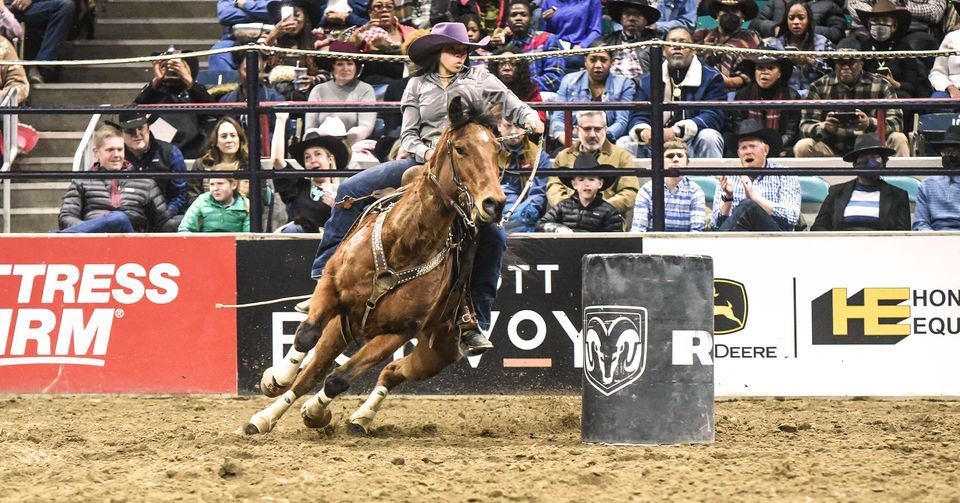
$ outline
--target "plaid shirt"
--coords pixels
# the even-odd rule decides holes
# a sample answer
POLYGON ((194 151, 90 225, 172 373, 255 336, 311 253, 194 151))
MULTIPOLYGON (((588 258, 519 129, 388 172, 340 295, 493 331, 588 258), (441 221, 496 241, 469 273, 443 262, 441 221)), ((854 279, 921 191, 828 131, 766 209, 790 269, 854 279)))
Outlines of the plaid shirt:
MULTIPOLYGON (((761 39, 755 31, 748 29, 741 29, 736 32, 727 40, 722 43, 719 42, 720 35, 719 28, 710 30, 704 29, 695 31, 693 42, 708 45, 727 47, 756 49, 761 45, 761 39)), ((726 77, 740 76, 745 78, 747 82, 753 82, 753 75, 747 75, 742 72, 738 68, 743 58, 743 54, 730 52, 706 51, 700 56, 704 62, 718 70, 726 77)))
MULTIPOLYGON (((565 72, 565 63, 562 57, 540 58, 530 62, 530 74, 534 81, 539 87, 542 92, 557 92, 565 72)), ((530 34, 524 39, 515 39, 511 42, 522 45, 524 53, 559 51, 563 49, 558 38, 554 35, 546 32, 531 30, 530 34)))
MULTIPOLYGON (((782 228, 791 230, 795 227, 799 217, 801 205, 801 191, 798 178, 794 176, 778 176, 762 175, 753 180, 753 192, 771 202, 774 207, 771 215, 782 228)), ((711 220, 713 229, 717 229, 729 215, 720 215, 723 191, 721 186, 718 182, 714 198, 714 202, 711 220)), ((730 209, 731 213, 743 201, 747 198, 745 190, 739 177, 733 177, 733 201, 730 209)), ((771 169, 784 168, 783 165, 768 161, 765 167, 771 169)))
MULTIPOLYGON (((703 232, 705 224, 705 197, 701 188, 695 183, 686 177, 681 177, 675 192, 670 192, 668 188, 664 185, 665 213, 665 232, 703 232)), ((631 232, 645 232, 653 227, 652 214, 652 182, 647 182, 639 191, 634 209, 634 215, 631 232)))
MULTIPOLYGON (((809 100, 832 99, 897 99, 896 93, 892 86, 884 79, 875 74, 863 72, 858 82, 851 86, 841 83, 835 73, 827 75, 812 83, 805 99, 809 100)), ((876 132, 876 111, 872 110, 863 111, 871 118, 871 125, 864 131, 840 127, 835 135, 826 135, 822 127, 828 110, 803 109, 801 117, 800 128, 802 136, 826 143, 839 157, 852 150, 857 136, 863 133, 876 132)), ((900 109, 886 109, 885 114, 886 133, 902 131, 902 113, 900 109)))

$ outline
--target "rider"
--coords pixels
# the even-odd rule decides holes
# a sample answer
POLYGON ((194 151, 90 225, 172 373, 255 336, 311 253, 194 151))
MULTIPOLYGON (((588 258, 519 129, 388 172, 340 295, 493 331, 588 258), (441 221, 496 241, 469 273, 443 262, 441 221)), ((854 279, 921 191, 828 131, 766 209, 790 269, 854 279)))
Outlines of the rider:
MULTIPOLYGON (((410 157, 384 163, 350 177, 340 185, 336 200, 363 198, 380 189, 400 186, 403 173, 410 168, 428 161, 436 154, 436 143, 447 125, 447 93, 458 85, 466 85, 482 90, 485 95, 492 95, 502 104, 505 118, 511 122, 530 129, 537 134, 542 134, 544 127, 536 112, 517 98, 505 85, 485 69, 469 66, 469 47, 486 46, 488 38, 470 44, 464 24, 458 23, 437 23, 430 32, 409 45, 409 57, 420 68, 407 84, 401 103, 402 120, 401 141, 402 150, 409 153, 410 157)), ((470 293, 475 305, 480 326, 488 328, 506 244, 506 234, 495 224, 479 226, 477 251, 472 274, 470 293)), ((335 207, 326 226, 311 272, 313 279, 319 279, 326 263, 364 208, 359 204, 354 204, 349 208, 335 207)), ((493 346, 478 329, 477 320, 460 318, 461 340, 468 349, 468 354, 479 354, 493 346)), ((310 307, 308 300, 297 305, 297 311, 304 312, 310 307)))

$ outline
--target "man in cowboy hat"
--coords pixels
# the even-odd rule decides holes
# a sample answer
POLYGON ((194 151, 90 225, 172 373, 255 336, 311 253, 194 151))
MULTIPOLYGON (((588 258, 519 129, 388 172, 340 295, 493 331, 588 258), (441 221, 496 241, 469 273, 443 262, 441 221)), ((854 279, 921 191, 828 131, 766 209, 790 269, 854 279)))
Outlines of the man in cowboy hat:
MULTIPOLYGON (((531 29, 533 7, 528 0, 510 0, 507 14, 506 26, 492 35, 490 44, 497 47, 512 45, 522 48, 523 53, 549 52, 562 50, 562 46, 558 37, 552 33, 531 29)), ((530 62, 530 74, 534 81, 539 87, 541 92, 556 92, 565 73, 565 63, 562 57, 538 58, 530 62)))
POLYGON ((903 190, 887 183, 880 176, 878 171, 885 167, 888 159, 895 152, 882 144, 876 134, 868 133, 857 137, 854 150, 843 157, 844 161, 852 163, 856 169, 876 169, 878 174, 858 175, 856 179, 830 187, 828 195, 822 204, 815 221, 811 227, 811 231, 910 230, 910 210, 908 194, 903 190))
MULTIPOLYGON (((289 223, 281 228, 284 233, 318 233, 329 218, 335 200, 337 184, 328 177, 313 176, 309 178, 298 178, 280 177, 273 179, 276 189, 287 209, 289 223)), ((350 151, 342 139, 347 135, 342 123, 338 127, 328 124, 321 128, 308 130, 304 135, 303 140, 289 147, 290 154, 306 171, 316 171, 315 175, 322 175, 321 170, 346 169, 350 161, 350 151)), ((297 169, 284 163, 281 169, 297 169)), ((283 162, 274 158, 274 165, 278 166, 283 162)), ((334 117, 327 122, 337 122, 334 117)))
MULTIPOLYGON (((560 176, 562 183, 574 191, 572 195, 551 207, 537 223, 538 231, 563 233, 574 232, 622 232, 624 228, 624 219, 619 211, 603 199, 603 191, 615 183, 616 177, 604 177, 589 175, 560 176)), ((580 154, 573 165, 573 169, 614 169, 612 165, 600 164, 594 156, 587 154, 580 154)))
MULTIPOLYGON (((664 94, 665 101, 726 101, 722 76, 713 68, 705 64, 697 57, 692 49, 668 46, 664 48, 663 78, 664 94)), ((668 112, 664 113, 664 141, 678 138, 690 145, 692 158, 723 157, 724 140, 720 132, 724 123, 725 115, 723 111, 709 108, 668 112)), ((631 112, 628 129, 629 137, 619 138, 617 146, 640 157, 650 157, 649 146, 652 136, 649 110, 631 112)), ((691 34, 686 28, 676 28, 667 33, 666 42, 692 43, 691 34)), ((651 88, 650 74, 641 77, 635 99, 639 101, 649 100, 651 88)))
MULTIPOLYGON (((800 213, 801 193, 798 179, 793 176, 753 175, 721 176, 716 190, 711 221, 714 229, 720 231, 794 231, 800 213)), ((747 119, 741 123, 735 135, 738 146, 738 156, 743 168, 769 169, 784 168, 780 164, 769 162, 767 158, 771 151, 778 151, 780 147, 780 136, 776 131, 763 127, 753 119, 747 119)))
MULTIPOLYGON (((660 12, 643 0, 615 0, 607 3, 608 12, 613 20, 620 23, 623 29, 613 32, 602 40, 608 45, 616 45, 640 42, 659 38, 657 31, 650 28, 661 16, 660 12)), ((634 48, 617 51, 613 55, 613 63, 611 70, 612 74, 630 78, 636 78, 648 72, 650 63, 649 48, 634 48)))
MULTIPOLYGON (((822 157, 841 156, 852 150, 856 136, 877 130, 876 111, 836 112, 812 109, 804 109, 801 115, 800 129, 803 137, 794 147, 796 157, 822 157)), ((863 70, 864 61, 861 57, 852 55, 848 58, 834 60, 834 73, 826 75, 812 83, 805 99, 810 100, 835 99, 897 99, 896 92, 886 79, 863 70)), ((906 135, 902 133, 902 113, 900 109, 887 109, 885 114, 886 145, 895 150, 897 156, 909 156, 909 145, 906 135)), ((846 38, 838 44, 837 51, 858 51, 861 45, 854 38, 846 38)))
MULTIPOLYGON (((761 38, 754 30, 741 28, 743 23, 752 19, 757 15, 758 9, 755 0, 705 0, 705 7, 709 15, 717 20, 718 26, 713 29, 701 29, 694 32, 693 42, 712 46, 756 49, 761 45, 761 38)), ((711 51, 704 54, 705 62, 720 71, 723 76, 725 89, 732 91, 741 88, 751 81, 750 77, 740 71, 740 63, 743 58, 742 53, 711 51)))
MULTIPOLYGON (((186 172, 185 158, 177 146, 153 137, 150 130, 151 117, 142 112, 132 111, 130 112, 119 112, 117 123, 107 122, 122 131, 125 148, 125 159, 131 163, 133 171, 186 172)), ((155 179, 166 199, 168 211, 175 219, 186 211, 187 191, 187 183, 185 179, 155 179)))
MULTIPOLYGON (((922 183, 917 196, 913 230, 960 230, 960 175, 927 177, 922 183)), ((952 169, 960 169, 960 126, 951 126, 946 132, 942 141, 934 143, 934 147, 940 151, 942 167, 952 169)))
MULTIPOLYGON (((790 58, 762 55, 751 59, 744 59, 741 65, 745 73, 753 78, 754 82, 736 92, 734 101, 785 100, 801 100, 799 93, 788 84, 794 70, 794 63, 790 58)), ((754 110, 733 110, 728 112, 725 128, 725 157, 736 157, 737 143, 730 137, 744 119, 750 118, 780 133, 783 148, 792 152, 793 146, 799 139, 800 110, 782 110, 762 108, 754 110)), ((785 156, 784 151, 770 153, 772 157, 785 156)))
MULTIPOLYGON (((901 37, 912 50, 936 50, 942 37, 941 23, 946 7, 946 0, 896 0, 896 4, 904 8, 898 9, 886 7, 880 9, 889 12, 901 10, 909 14, 909 17, 896 13, 900 23, 907 26, 900 29, 904 31, 901 37)), ((852 19, 852 25, 851 34, 861 38, 869 34, 869 30, 867 24, 865 14, 869 15, 874 10, 874 4, 879 4, 884 0, 847 0, 847 9, 852 19)))

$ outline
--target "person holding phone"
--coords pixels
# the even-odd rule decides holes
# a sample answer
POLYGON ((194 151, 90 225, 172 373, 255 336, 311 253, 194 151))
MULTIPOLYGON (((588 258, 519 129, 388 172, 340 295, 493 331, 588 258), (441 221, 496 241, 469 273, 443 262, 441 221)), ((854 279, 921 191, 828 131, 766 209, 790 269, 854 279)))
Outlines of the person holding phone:
MULTIPOLYGON (((800 126, 802 138, 795 145, 794 152, 797 157, 832 157, 845 155, 853 149, 855 140, 860 134, 877 132, 877 115, 875 110, 831 111, 820 109, 806 109, 802 112, 800 126)), ((806 100, 835 99, 897 99, 896 91, 887 80, 876 74, 864 71, 864 60, 852 53, 849 58, 835 59, 834 72, 819 79, 811 84, 806 100)), ((887 109, 885 113, 886 145, 894 150, 896 156, 909 156, 909 143, 903 131, 902 113, 900 109, 887 109)), ((837 51, 860 51, 860 44, 856 39, 848 38, 838 44, 837 51)))

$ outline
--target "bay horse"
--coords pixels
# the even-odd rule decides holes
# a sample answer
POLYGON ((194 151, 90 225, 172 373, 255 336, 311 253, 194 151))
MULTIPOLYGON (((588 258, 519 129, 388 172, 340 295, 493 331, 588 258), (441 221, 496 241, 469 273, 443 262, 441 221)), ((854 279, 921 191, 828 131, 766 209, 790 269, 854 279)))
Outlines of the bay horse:
POLYGON ((458 271, 470 271, 473 255, 458 249, 469 244, 456 240, 457 230, 471 229, 478 224, 490 224, 499 219, 506 199, 500 183, 497 156, 500 146, 493 131, 502 109, 499 104, 486 111, 489 106, 476 89, 468 89, 450 98, 447 112, 451 122, 438 141, 435 153, 417 178, 391 207, 379 209, 362 218, 329 260, 313 294, 307 319, 297 329, 296 337, 314 344, 314 356, 298 374, 294 374, 301 361, 287 359, 264 372, 260 390, 269 396, 281 395, 269 406, 253 415, 243 431, 249 435, 267 433, 297 399, 313 389, 326 376, 322 389, 302 405, 301 415, 308 428, 325 427, 333 417, 327 405, 367 370, 386 359, 412 338, 418 343, 410 354, 385 366, 369 399, 349 418, 348 429, 364 434, 391 389, 407 380, 420 380, 432 377, 461 357, 456 314, 467 288, 458 271), (347 339, 364 339, 363 344, 345 364, 328 373, 336 357, 347 348, 347 339), (296 376, 291 385, 277 380, 276 375, 296 376))

